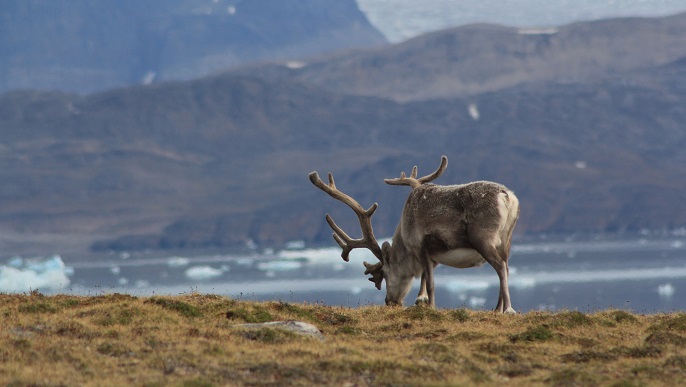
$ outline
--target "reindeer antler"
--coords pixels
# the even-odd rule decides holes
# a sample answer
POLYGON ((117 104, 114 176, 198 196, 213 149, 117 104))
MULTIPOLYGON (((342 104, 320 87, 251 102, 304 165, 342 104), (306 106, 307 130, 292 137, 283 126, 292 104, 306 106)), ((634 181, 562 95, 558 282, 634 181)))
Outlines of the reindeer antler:
POLYGON ((346 262, 349 261, 349 252, 356 248, 368 248, 379 260, 380 265, 377 270, 383 265, 382 251, 374 236, 371 221, 371 217, 379 206, 375 202, 370 208, 366 210, 356 201, 351 197, 340 191, 336 188, 332 173, 328 174, 329 184, 325 184, 319 177, 317 172, 310 172, 309 177, 312 183, 335 199, 342 202, 350 207, 354 211, 358 218, 362 231, 362 238, 358 239, 354 239, 350 237, 339 227, 338 227, 329 214, 326 215, 326 220, 334 232, 333 237, 343 250, 341 256, 346 262))
POLYGON ((417 166, 414 166, 410 177, 406 177, 405 172, 401 172, 401 176, 399 178, 391 179, 385 179, 384 182, 390 185, 407 185, 414 189, 425 183, 431 182, 437 178, 443 173, 447 166, 448 160, 446 156, 441 156, 441 163, 437 170, 431 174, 417 179, 417 175, 418 171, 417 166))

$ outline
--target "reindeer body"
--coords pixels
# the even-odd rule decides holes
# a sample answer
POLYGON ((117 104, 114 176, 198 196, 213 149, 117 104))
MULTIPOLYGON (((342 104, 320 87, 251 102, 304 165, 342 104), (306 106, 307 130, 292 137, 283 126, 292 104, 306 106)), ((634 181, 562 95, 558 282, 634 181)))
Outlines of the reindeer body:
MULTIPOLYGON (((392 260, 388 266, 406 274, 395 277, 405 278, 409 275, 417 276, 432 271, 436 265, 441 264, 456 268, 467 268, 480 266, 487 262, 503 262, 506 273, 512 234, 519 212, 519 203, 514 193, 501 184, 483 181, 465 184, 444 186, 430 184, 423 184, 412 189, 405 204, 400 222, 393 237, 390 256, 392 260), (496 257, 493 253, 491 247, 496 251, 496 257)), ((401 304, 406 293, 404 284, 400 285, 400 289, 391 290, 387 280, 387 292, 392 294, 386 299, 387 303, 401 304)), ((433 295, 426 290, 426 276, 424 275, 417 303, 426 302, 434 306, 433 295)), ((396 283, 404 281, 397 278, 396 283)))
POLYGON ((441 175, 447 166, 447 158, 443 156, 439 168, 433 173, 418 179, 416 166, 409 178, 402 172, 400 178, 384 180, 389 185, 407 185, 412 187, 391 243, 386 242, 380 247, 372 232, 371 218, 377 207, 376 203, 366 211, 355 200, 339 191, 336 186, 330 173, 328 185, 321 181, 315 171, 310 174, 311 182, 336 199, 350 206, 358 216, 363 233, 362 239, 352 239, 339 228, 327 214, 326 220, 334 231, 334 238, 344 250, 342 256, 345 261, 353 248, 367 247, 379 259, 379 263, 372 265, 364 262, 371 281, 380 289, 382 280, 386 281, 386 305, 401 305, 411 286, 413 279, 421 275, 422 283, 415 303, 425 303, 435 308, 433 270, 439 263, 459 269, 480 266, 487 261, 496 271, 500 280, 500 292, 496 311, 507 313, 516 313, 511 306, 508 285, 509 270, 508 265, 512 233, 519 214, 519 202, 514 193, 501 184, 483 181, 457 185, 441 186, 428 183, 441 175))

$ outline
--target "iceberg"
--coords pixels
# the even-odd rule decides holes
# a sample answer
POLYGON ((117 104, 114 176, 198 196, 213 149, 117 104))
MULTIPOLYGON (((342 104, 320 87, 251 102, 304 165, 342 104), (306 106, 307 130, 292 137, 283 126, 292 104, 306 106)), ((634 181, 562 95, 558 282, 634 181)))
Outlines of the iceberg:
POLYGON ((218 269, 213 268, 209 266, 198 266, 189 268, 185 272, 185 276, 192 280, 202 280, 209 279, 221 276, 224 272, 224 270, 218 269))
POLYGON ((54 291, 62 289, 66 287, 70 284, 69 273, 74 272, 66 266, 59 255, 55 255, 46 259, 23 259, 19 257, 14 257, 5 265, 0 265, 0 292, 15 293, 28 292, 34 290, 47 290, 54 291))

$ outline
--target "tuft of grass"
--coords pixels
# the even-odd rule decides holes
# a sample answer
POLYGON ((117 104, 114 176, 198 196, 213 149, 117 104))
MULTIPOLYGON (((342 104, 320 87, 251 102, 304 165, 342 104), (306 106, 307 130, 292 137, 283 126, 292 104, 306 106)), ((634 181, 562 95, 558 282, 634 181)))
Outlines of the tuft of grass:
POLYGON ((59 309, 55 306, 46 302, 32 302, 27 304, 18 306, 18 311, 22 313, 56 313, 59 309))
POLYGON ((449 316, 452 320, 460 322, 465 322, 469 320, 469 314, 466 309, 462 308, 458 308, 460 309, 456 309, 449 312, 449 316))
POLYGON ((533 371, 532 367, 528 365, 516 364, 507 364, 496 369, 498 373, 509 378, 523 377, 531 375, 533 371))
POLYGON ((608 313, 607 316, 610 320, 616 323, 623 324, 629 323, 634 324, 638 322, 638 319, 630 313, 622 310, 615 310, 608 313))
POLYGON ((344 326, 336 330, 336 332, 339 333, 347 335, 360 335, 365 334, 365 332, 359 328, 355 327, 348 326, 344 326))
POLYGON ((192 318, 195 317, 201 317, 202 315, 198 308, 185 302, 178 300, 163 298, 154 297, 145 302, 148 303, 160 306, 168 310, 171 310, 177 312, 183 316, 192 318))
POLYGON ((677 345, 682 346, 686 345, 686 337, 667 331, 658 331, 651 333, 645 340, 645 344, 655 346, 670 345, 677 345))
POLYGON ((241 331, 240 335, 248 340, 255 341, 266 344, 272 344, 283 343, 287 341, 291 341, 298 338, 305 338, 305 336, 299 336, 291 332, 278 329, 262 328, 257 329, 248 329, 241 331))
POLYGON ((576 363, 587 363, 595 361, 598 361, 602 363, 615 360, 619 357, 616 353, 593 351, 589 350, 587 351, 580 351, 564 354, 561 358, 563 362, 567 363, 571 362, 576 363))
POLYGON ((399 313, 404 317, 413 320, 419 320, 440 321, 444 319, 444 316, 437 310, 429 308, 425 306, 419 305, 415 305, 417 306, 412 306, 405 309, 399 313))
POLYGON ((300 319, 311 321, 317 320, 316 316, 309 310, 307 310, 297 305, 292 304, 283 302, 279 302, 273 304, 272 308, 279 312, 284 312, 295 317, 295 318, 300 319))
POLYGON ((521 341, 533 342, 540 341, 547 341, 553 339, 555 335, 548 327, 540 325, 528 328, 527 330, 521 333, 510 336, 510 340, 514 343, 521 341))
POLYGON ((125 305, 121 307, 113 308, 110 310, 100 310, 96 312, 96 317, 92 320, 94 324, 106 327, 117 325, 128 325, 132 323, 135 317, 141 315, 141 311, 136 308, 131 308, 125 305))
POLYGON ((656 324, 650 326, 648 329, 649 332, 666 331, 670 331, 681 332, 686 333, 686 314, 682 313, 667 319, 656 324))
POLYGON ((243 307, 237 307, 226 312, 225 317, 230 320, 234 320, 239 319, 247 323, 260 323, 274 321, 274 317, 270 314, 266 308, 260 306, 256 306, 250 309, 243 307))
POLYGON ((656 358, 660 357, 663 352, 661 348, 654 346, 644 346, 640 346, 630 347, 621 346, 613 349, 612 352, 625 357, 636 358, 647 358, 649 357, 656 358))
POLYGON ((351 317, 343 313, 338 312, 333 310, 325 307, 320 310, 314 313, 315 319, 316 322, 320 322, 325 324, 334 326, 346 324, 353 324, 357 321, 351 317))
POLYGON ((665 367, 674 367, 679 369, 683 371, 686 371, 686 356, 682 356, 676 355, 667 359, 664 363, 665 367))
POLYGON ((553 318, 550 323, 550 327, 574 328, 582 326, 591 326, 594 322, 590 317, 583 313, 576 311, 566 311, 560 313, 553 318))
POLYGON ((413 351, 415 356, 416 356, 420 359, 427 359, 431 361, 442 363, 454 363, 457 359, 456 354, 446 345, 438 343, 422 343, 414 346, 413 351))
POLYGON ((567 368, 552 373, 546 381, 551 385, 558 386, 587 386, 598 385, 598 383, 592 374, 575 368, 567 368))
POLYGON ((90 339, 95 337, 96 333, 93 332, 82 323, 77 321, 59 321, 55 326, 54 331, 57 335, 67 337, 82 339, 90 339))
POLYGON ((100 344, 96 347, 97 352, 103 355, 114 357, 131 356, 133 355, 131 351, 120 343, 107 342, 100 344))

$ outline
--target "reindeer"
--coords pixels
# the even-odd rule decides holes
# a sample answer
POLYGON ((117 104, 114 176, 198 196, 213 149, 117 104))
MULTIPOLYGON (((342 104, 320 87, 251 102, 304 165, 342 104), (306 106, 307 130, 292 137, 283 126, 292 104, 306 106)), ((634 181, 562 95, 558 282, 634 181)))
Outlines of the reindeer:
POLYGON ((347 262, 351 251, 356 248, 368 248, 380 262, 373 264, 364 261, 365 275, 371 275, 370 279, 380 291, 382 280, 386 281, 386 305, 402 305, 414 278, 421 276, 420 290, 415 302, 435 308, 434 285, 434 268, 439 264, 457 268, 478 267, 487 262, 495 269, 500 281, 500 292, 495 312, 516 313, 511 304, 508 286, 508 263, 512 233, 519 215, 519 203, 514 193, 503 185, 491 182, 481 181, 458 185, 441 186, 428 183, 439 177, 447 167, 448 159, 442 155, 440 167, 430 175, 418 178, 416 165, 408 178, 403 171, 399 178, 383 180, 390 185, 406 185, 411 187, 411 191, 405 203, 401 218, 392 239, 392 245, 385 241, 381 247, 376 240, 372 229, 371 218, 378 207, 377 202, 366 210, 354 199, 337 189, 332 174, 328 174, 329 184, 323 182, 316 171, 309 174, 310 181, 317 187, 335 199, 349 206, 357 215, 362 231, 362 238, 356 239, 350 238, 327 213, 326 220, 334 232, 333 237, 342 249, 341 257, 347 262))

